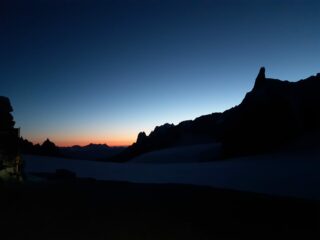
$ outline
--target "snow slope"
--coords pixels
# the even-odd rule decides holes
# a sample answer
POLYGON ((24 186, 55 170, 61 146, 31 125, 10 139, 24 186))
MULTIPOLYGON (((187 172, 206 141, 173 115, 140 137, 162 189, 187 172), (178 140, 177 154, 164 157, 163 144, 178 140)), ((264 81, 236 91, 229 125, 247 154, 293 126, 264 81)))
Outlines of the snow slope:
POLYGON ((161 164, 139 163, 107 163, 79 160, 62 159, 46 157, 32 156, 28 155, 24 156, 25 166, 26 173, 35 172, 52 172, 59 168, 64 168, 76 172, 79 177, 89 177, 104 180, 126 181, 144 183, 175 183, 201 185, 271 194, 316 199, 320 200, 320 150, 310 150, 291 153, 282 153, 247 157, 222 161, 195 163, 179 163, 161 164))
POLYGON ((151 152, 143 154, 131 160, 130 162, 141 163, 176 163, 203 162, 213 160, 219 157, 220 149, 222 144, 215 143, 210 144, 201 144, 188 146, 184 146, 164 149, 151 152))

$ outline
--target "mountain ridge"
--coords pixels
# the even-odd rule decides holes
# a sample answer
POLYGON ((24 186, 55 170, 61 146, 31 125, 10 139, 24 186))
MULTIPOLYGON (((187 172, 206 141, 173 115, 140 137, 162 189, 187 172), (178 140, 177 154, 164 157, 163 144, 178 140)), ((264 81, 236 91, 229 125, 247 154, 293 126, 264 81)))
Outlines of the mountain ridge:
POLYGON ((183 121, 176 125, 166 123, 165 125, 157 126, 148 136, 143 132, 139 133, 136 142, 130 146, 122 153, 114 158, 115 161, 126 161, 147 152, 183 145, 189 145, 203 143, 217 142, 222 143, 221 159, 235 156, 255 154, 272 151, 287 144, 307 131, 318 131, 320 128, 320 96, 319 92, 320 88, 320 74, 303 79, 296 82, 283 81, 278 79, 266 78, 265 73, 265 68, 262 66, 255 80, 252 90, 246 93, 244 98, 241 103, 223 112, 207 114, 191 120, 183 121))
POLYGON ((59 150, 61 154, 65 157, 78 159, 93 160, 105 160, 118 154, 126 147, 111 147, 106 144, 95 144, 91 143, 89 144, 84 146, 80 146, 76 145, 71 147, 59 147, 59 150))
POLYGON ((93 160, 102 161, 107 159, 115 155, 120 153, 125 147, 111 147, 106 144, 97 144, 91 143, 85 146, 75 145, 71 147, 62 147, 56 146, 56 144, 48 139, 41 144, 34 144, 26 139, 21 137, 20 140, 21 152, 24 154, 29 154, 46 156, 61 157, 75 159, 93 160))

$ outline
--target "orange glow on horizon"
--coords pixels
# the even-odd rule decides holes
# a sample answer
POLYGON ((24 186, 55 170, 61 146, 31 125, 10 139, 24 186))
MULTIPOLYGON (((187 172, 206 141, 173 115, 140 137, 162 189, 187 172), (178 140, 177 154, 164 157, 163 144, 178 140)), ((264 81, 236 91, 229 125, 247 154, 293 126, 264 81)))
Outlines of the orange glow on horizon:
POLYGON ((111 147, 126 147, 132 145, 133 143, 132 141, 128 142, 129 141, 111 141, 107 142, 93 141, 88 141, 82 142, 84 141, 79 142, 73 141, 72 142, 68 141, 56 141, 58 142, 54 142, 57 146, 62 147, 69 147, 77 145, 82 147, 91 144, 105 144, 111 147))
POLYGON ((68 147, 77 145, 80 146, 85 146, 91 144, 105 144, 111 147, 122 146, 130 146, 135 142, 137 134, 136 132, 129 132, 113 134, 111 133, 106 133, 102 131, 100 132, 87 132, 75 133, 67 132, 59 131, 61 132, 56 131, 55 133, 45 133, 29 134, 31 135, 26 134, 25 138, 34 143, 35 144, 42 144, 47 138, 58 146, 61 147, 68 147))
MULTIPOLYGON (((126 147, 131 145, 135 142, 133 140, 125 139, 121 140, 123 139, 107 140, 109 141, 98 139, 94 139, 88 140, 88 139, 66 140, 51 138, 49 136, 50 141, 54 142, 57 146, 62 147, 69 147, 77 145, 80 146, 85 146, 91 144, 105 144, 111 147, 115 147, 120 146, 126 147)), ((38 139, 30 139, 31 143, 32 141, 34 145, 38 143, 42 144, 46 139, 41 139, 41 140, 37 138, 38 139)))

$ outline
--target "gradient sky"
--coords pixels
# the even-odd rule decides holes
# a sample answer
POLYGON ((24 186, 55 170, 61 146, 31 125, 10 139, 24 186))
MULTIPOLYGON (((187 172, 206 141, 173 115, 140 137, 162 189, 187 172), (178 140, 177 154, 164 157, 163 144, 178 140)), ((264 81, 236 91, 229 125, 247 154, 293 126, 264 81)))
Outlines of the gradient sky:
POLYGON ((91 142, 113 145, 128 145, 135 141, 139 131, 149 132, 156 126, 167 122, 175 123, 213 112, 222 111, 240 103, 246 92, 251 89, 260 66, 266 66, 267 76, 295 81, 320 72, 320 1, 247 0, 221 1, 200 0, 190 1, 140 0, 88 1, 74 0, 1 0, 0 8, 0 95, 8 96, 12 103, 17 127, 21 127, 22 135, 35 142, 41 142, 48 137, 59 145, 87 144, 91 142))

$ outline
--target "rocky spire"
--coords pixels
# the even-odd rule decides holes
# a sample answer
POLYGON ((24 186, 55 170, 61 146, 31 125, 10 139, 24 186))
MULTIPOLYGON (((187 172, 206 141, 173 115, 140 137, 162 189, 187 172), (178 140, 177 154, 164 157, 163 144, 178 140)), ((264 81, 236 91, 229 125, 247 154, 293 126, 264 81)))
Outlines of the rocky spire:
POLYGON ((140 132, 138 135, 136 143, 139 144, 143 143, 147 138, 147 136, 145 132, 140 132))
POLYGON ((258 88, 258 87, 262 85, 266 78, 265 75, 265 67, 261 67, 259 72, 256 78, 254 86, 254 89, 258 88))

